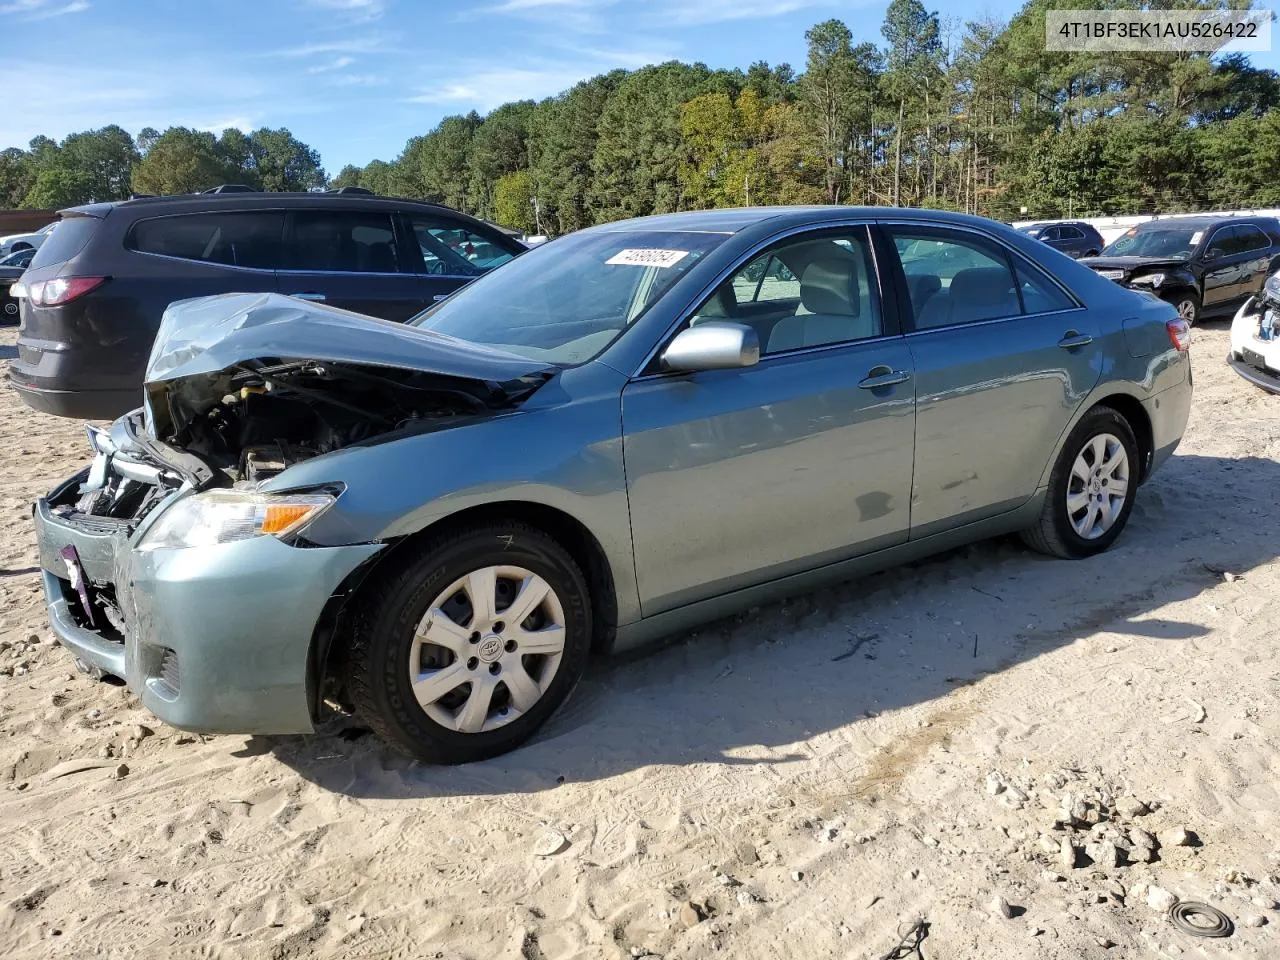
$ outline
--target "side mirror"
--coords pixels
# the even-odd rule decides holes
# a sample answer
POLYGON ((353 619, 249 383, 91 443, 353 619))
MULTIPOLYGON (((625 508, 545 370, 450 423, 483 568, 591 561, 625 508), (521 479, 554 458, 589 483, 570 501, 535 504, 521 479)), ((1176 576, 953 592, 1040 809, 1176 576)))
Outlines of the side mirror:
POLYGON ((1225 255, 1221 247, 1212 247, 1206 252, 1204 259, 1208 261, 1215 260, 1225 255))
POLYGON ((760 360, 760 348, 758 335, 753 328, 742 324, 727 322, 707 322, 686 328, 673 339, 661 356, 661 364, 664 370, 676 372, 693 372, 705 370, 751 367, 760 360))

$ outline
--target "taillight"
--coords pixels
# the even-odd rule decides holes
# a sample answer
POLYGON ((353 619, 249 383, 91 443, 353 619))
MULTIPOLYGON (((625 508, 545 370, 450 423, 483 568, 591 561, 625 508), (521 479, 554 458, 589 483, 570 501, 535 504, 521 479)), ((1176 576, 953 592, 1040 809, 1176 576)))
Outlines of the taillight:
POLYGON ((34 306, 59 306, 75 300, 100 286, 108 278, 102 277, 62 277, 45 281, 26 284, 26 295, 34 306))
POLYGON ((1186 351, 1190 345, 1191 335, 1190 325, 1180 317, 1166 321, 1166 330, 1170 341, 1175 350, 1179 352, 1186 351))

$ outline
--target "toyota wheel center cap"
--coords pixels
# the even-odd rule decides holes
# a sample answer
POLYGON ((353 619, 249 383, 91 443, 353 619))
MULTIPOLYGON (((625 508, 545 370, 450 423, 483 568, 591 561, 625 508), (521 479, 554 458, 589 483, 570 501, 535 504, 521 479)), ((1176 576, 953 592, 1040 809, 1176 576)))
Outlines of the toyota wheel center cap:
POLYGON ((478 656, 484 663, 491 663, 497 661, 501 656, 504 651, 504 644, 501 638, 495 635, 491 635, 480 641, 477 650, 478 656))

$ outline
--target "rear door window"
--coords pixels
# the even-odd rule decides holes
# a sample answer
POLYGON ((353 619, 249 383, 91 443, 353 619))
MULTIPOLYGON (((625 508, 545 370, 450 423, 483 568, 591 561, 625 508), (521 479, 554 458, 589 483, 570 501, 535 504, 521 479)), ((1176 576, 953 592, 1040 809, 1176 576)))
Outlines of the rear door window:
POLYGON ((919 331, 1077 308, 1078 304, 1039 268, 1020 257, 1012 255, 993 240, 970 233, 929 226, 892 225, 889 229, 904 271, 913 318, 913 329, 919 331))
POLYGON ((30 264, 30 270, 67 261, 79 253, 86 245, 101 223, 99 219, 92 217, 74 216, 64 218, 52 225, 54 228, 37 250, 30 264))
POLYGON ((1271 244, 1265 234, 1255 226, 1247 224, 1236 225, 1235 230, 1238 237, 1239 248, 1241 252, 1249 252, 1266 248, 1271 244))
POLYGON ((135 224, 126 242, 127 247, 138 252, 235 267, 259 269, 275 269, 278 264, 284 213, 269 211, 240 211, 181 215, 143 220, 135 224))
POLYGON ((389 213, 334 210, 304 210, 292 214, 290 236, 286 246, 285 268, 296 271, 319 272, 394 274, 400 272, 400 257, 392 218, 389 213))

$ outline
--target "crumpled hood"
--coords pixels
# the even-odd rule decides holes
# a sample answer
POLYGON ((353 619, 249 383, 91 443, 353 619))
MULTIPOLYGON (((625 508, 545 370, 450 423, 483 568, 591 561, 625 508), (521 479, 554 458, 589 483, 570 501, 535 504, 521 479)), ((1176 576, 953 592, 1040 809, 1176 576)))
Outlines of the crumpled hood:
POLYGON ((1093 269, 1121 269, 1130 272, 1140 269, 1163 267, 1171 268, 1184 267, 1190 262, 1185 258, 1175 258, 1144 256, 1098 256, 1081 258, 1078 262, 1093 269))
POLYGON ((242 363, 266 359, 332 361, 402 369, 491 382, 507 382, 556 369, 544 363, 436 333, 277 294, 227 294, 176 302, 166 309, 150 355, 145 376, 147 386, 218 373, 242 363))

